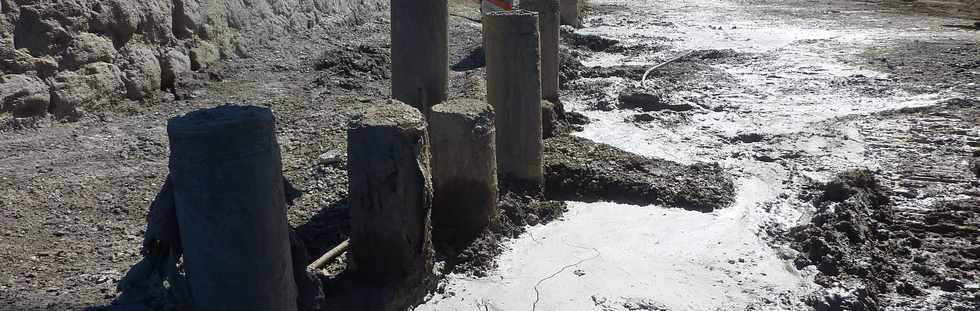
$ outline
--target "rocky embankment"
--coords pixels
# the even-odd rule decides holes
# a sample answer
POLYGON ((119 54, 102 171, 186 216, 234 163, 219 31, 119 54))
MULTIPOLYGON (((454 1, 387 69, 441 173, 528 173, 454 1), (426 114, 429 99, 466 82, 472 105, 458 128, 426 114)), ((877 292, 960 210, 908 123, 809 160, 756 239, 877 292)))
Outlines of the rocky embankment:
POLYGON ((164 0, 74 0, 52 1, 26 0, 1 0, 0 9, 0 112, 18 118, 42 117, 49 114, 60 120, 76 120, 85 113, 109 109, 122 100, 146 101, 155 97, 180 96, 177 91, 185 81, 198 77, 206 79, 216 75, 205 70, 218 60, 250 57, 250 51, 277 34, 313 29, 322 25, 329 19, 341 17, 358 18, 360 11, 379 8, 387 2, 375 0, 352 2, 332 0, 248 0, 244 1, 164 0))

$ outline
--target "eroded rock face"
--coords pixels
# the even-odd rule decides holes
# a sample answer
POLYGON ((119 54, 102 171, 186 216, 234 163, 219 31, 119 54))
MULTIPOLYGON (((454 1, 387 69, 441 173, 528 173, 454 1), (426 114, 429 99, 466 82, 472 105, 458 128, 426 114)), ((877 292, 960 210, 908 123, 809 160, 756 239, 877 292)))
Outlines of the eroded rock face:
POLYGON ((188 44, 188 55, 190 59, 190 69, 195 71, 203 69, 220 60, 220 52, 217 46, 209 42, 201 40, 197 40, 188 44))
POLYGON ((28 117, 44 115, 47 111, 50 104, 50 94, 48 85, 38 78, 33 76, 16 74, 0 77, 0 111, 9 111, 16 117, 28 117))
POLYGON ((121 52, 123 60, 122 65, 123 74, 122 78, 125 85, 128 98, 135 100, 151 96, 156 90, 160 89, 162 81, 162 72, 160 64, 154 52, 149 46, 130 44, 125 47, 121 52))
MULTIPOLYGON (((98 109, 102 103, 120 99, 143 100, 159 90, 179 88, 181 78, 193 71, 204 70, 224 58, 247 57, 256 36, 265 38, 313 28, 331 19, 331 15, 347 15, 386 7, 388 1, 366 0, 355 3, 335 0, 272 0, 264 1, 208 0, 0 0, 0 71, 5 75, 24 75, 10 78, 11 81, 43 82, 52 89, 47 109, 39 97, 29 96, 31 105, 25 106, 24 98, 16 99, 18 109, 25 109, 24 114, 33 114, 46 109, 60 118, 76 118, 82 110, 98 109)), ((13 113, 13 109, 5 106, 0 113, 13 113)))
POLYGON ((103 105, 107 105, 122 98, 125 93, 125 87, 121 78, 122 73, 117 66, 109 63, 100 62, 86 65, 78 70, 61 72, 53 78, 52 83, 53 90, 50 111, 55 117, 62 118, 75 119, 84 111, 103 105))
POLYGON ((141 10, 139 3, 144 3, 147 1, 117 0, 105 0, 107 1, 97 2, 92 5, 92 9, 94 13, 90 22, 91 28, 99 33, 108 34, 112 39, 115 44, 120 46, 128 42, 139 29, 140 24, 144 21, 143 16, 155 14, 159 16, 161 12, 152 10, 141 10))
POLYGON ((162 72, 162 89, 167 90, 171 90, 175 89, 178 80, 191 72, 191 60, 189 56, 178 50, 174 49, 171 49, 164 52, 160 57, 160 64, 162 72))
POLYGON ((80 33, 72 38, 72 40, 67 49, 62 52, 62 69, 76 69, 86 64, 98 62, 104 62, 111 63, 117 54, 112 42, 107 38, 91 33, 80 33))

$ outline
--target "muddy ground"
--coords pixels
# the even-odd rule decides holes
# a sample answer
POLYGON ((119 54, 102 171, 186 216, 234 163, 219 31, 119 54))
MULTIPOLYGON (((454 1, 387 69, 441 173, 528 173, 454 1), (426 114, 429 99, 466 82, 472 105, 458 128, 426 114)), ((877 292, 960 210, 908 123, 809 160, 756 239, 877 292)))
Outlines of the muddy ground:
MULTIPOLYGON (((583 29, 570 33, 563 59, 563 99, 567 110, 580 112, 592 122, 575 134, 644 156, 702 168, 713 176, 730 175, 734 180, 755 179, 778 191, 752 207, 765 216, 752 229, 803 276, 798 290, 760 289, 744 276, 732 288, 748 293, 748 298, 717 304, 682 304, 655 297, 591 297, 589 304, 575 304, 581 310, 806 309, 860 303, 873 310, 968 309, 977 306, 978 214, 980 193, 976 160, 980 155, 980 36, 977 31, 942 24, 969 25, 970 20, 925 15, 899 3, 779 1, 666 1, 654 4, 625 1, 593 1, 583 29), (654 73, 641 86, 639 81, 645 68, 691 50, 696 53, 654 73), (628 86, 638 89, 648 107, 620 98, 628 86), (771 31, 783 23, 807 31, 802 35, 771 31), (854 168, 869 168, 854 175, 835 176, 854 168)), ((142 103, 125 101, 85 114, 76 122, 0 117, 0 293, 0 310, 75 310, 107 304, 116 297, 115 283, 138 258, 148 205, 162 185, 167 171, 166 118, 201 108, 229 102, 269 106, 276 112, 285 176, 304 194, 289 210, 289 219, 312 253, 319 254, 345 238, 342 220, 346 211, 345 128, 350 117, 388 95, 387 12, 374 12, 338 22, 331 34, 302 31, 270 39, 247 58, 211 66, 186 83, 176 95, 142 103)), ((480 98, 484 92, 479 59, 479 27, 473 7, 455 6, 450 22, 451 94, 480 98)), ((545 206, 530 217, 518 215, 516 226, 535 225, 558 217, 560 206, 545 206)), ((724 209, 731 197, 710 192, 718 201, 680 206, 696 210, 724 209)), ((459 270, 476 275, 494 270, 494 264, 465 259, 459 270)), ((724 273, 764 262, 762 258, 733 259, 724 273)), ((484 248, 494 255, 507 250, 493 240, 484 248)), ((527 236, 512 227, 501 239, 527 236)), ((711 183, 745 192, 745 184, 711 183)), ((682 197, 653 203, 681 204, 682 197)))

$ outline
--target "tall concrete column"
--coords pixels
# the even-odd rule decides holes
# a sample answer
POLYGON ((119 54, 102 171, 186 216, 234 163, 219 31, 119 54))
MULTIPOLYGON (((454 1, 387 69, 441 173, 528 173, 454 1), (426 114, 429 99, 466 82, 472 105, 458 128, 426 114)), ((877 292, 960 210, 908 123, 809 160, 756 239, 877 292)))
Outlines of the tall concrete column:
POLYGON ((433 227, 433 239, 457 247, 463 246, 478 236, 491 222, 497 210, 497 183, 494 117, 492 108, 484 102, 473 99, 460 99, 451 101, 433 107, 430 116, 430 134, 432 138, 432 166, 434 190, 434 201, 432 213, 433 227))
POLYGON ((557 103, 559 98, 559 29, 560 25, 559 0, 522 0, 520 3, 522 9, 537 12, 539 25, 541 60, 541 86, 543 98, 552 102, 557 103))
POLYGON ((561 24, 570 25, 574 27, 579 27, 581 26, 579 18, 580 7, 579 2, 584 0, 560 0, 560 6, 561 24))
POLYGON ((506 182, 539 189, 543 187, 542 144, 542 131, 540 61, 538 25, 537 13, 523 10, 488 13, 483 19, 484 42, 486 57, 487 100, 494 108, 496 116, 497 136, 497 160, 498 178, 506 182))
POLYGON ((432 270, 432 259, 430 215, 433 192, 430 171, 430 152, 425 118, 417 109, 392 99, 390 104, 371 108, 361 116, 352 121, 348 130, 348 165, 350 208, 350 247, 353 269, 366 280, 377 282, 406 279, 432 270))
POLYGON ((431 107, 445 101, 447 95, 448 75, 448 5, 446 0, 392 0, 390 4, 391 16, 391 90, 393 98, 417 108, 426 115, 431 107))
POLYGON ((223 106, 215 108, 200 110, 169 120, 168 127, 171 154, 169 164, 184 261, 191 294, 191 310, 296 310, 297 289, 294 281, 279 149, 276 139, 275 122, 271 109, 251 106, 223 106))
POLYGON ((541 55, 538 40, 538 13, 522 10, 489 13, 483 20, 483 45, 486 52, 487 101, 494 109, 497 119, 497 177, 509 184, 516 184, 540 189, 543 185, 544 170, 542 165, 541 94, 541 55))

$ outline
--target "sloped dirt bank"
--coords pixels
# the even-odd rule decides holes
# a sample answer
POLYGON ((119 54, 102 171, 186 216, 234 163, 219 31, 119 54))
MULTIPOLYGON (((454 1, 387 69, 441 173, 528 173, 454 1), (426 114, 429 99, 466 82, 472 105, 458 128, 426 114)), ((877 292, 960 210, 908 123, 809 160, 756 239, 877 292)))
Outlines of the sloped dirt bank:
POLYGON ((385 2, 376 0, 351 3, 332 0, 222 1, 178 0, 80 0, 56 1, 5 0, 0 15, 0 106, 0 117, 28 127, 50 116, 58 120, 76 121, 86 115, 99 115, 135 104, 149 105, 158 101, 187 95, 178 91, 189 87, 196 80, 209 80, 209 76, 222 74, 208 69, 219 61, 253 57, 257 49, 270 49, 269 38, 299 31, 328 31, 332 21, 361 23, 366 14, 385 7, 385 2))

